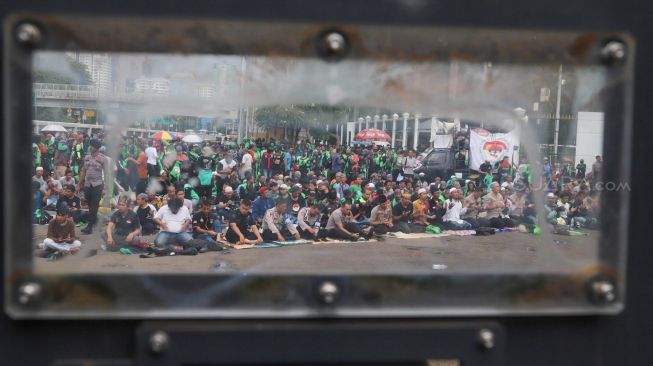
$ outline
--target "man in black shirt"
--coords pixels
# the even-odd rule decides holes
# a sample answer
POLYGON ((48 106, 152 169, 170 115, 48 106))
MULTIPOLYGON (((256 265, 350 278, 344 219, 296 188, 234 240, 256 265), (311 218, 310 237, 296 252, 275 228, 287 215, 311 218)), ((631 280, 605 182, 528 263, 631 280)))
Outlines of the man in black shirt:
POLYGON ((230 243, 237 244, 255 244, 262 243, 263 239, 253 218, 250 213, 251 205, 250 201, 246 200, 241 200, 239 210, 235 211, 232 216, 229 227, 226 233, 226 238, 230 243))
POLYGON ((222 193, 219 194, 217 200, 217 211, 218 217, 227 219, 231 216, 231 212, 238 206, 235 205, 236 199, 232 186, 225 185, 222 193))
POLYGON ((216 214, 211 212, 212 206, 207 200, 200 202, 200 211, 193 215, 192 219, 193 237, 195 239, 200 239, 212 241, 216 241, 221 230, 221 224, 216 214))
POLYGON ((396 231, 400 231, 404 233, 411 233, 412 231, 409 222, 413 215, 413 205, 411 201, 411 195, 407 193, 402 195, 401 203, 396 204, 393 208, 393 221, 396 231))
POLYGON ((272 173, 275 174, 282 174, 284 171, 284 164, 283 157, 282 153, 278 150, 273 153, 272 158, 272 173))
POLYGON ((138 217, 141 225, 141 231, 143 235, 148 235, 152 234, 156 230, 156 226, 153 221, 154 215, 156 214, 156 210, 153 205, 149 203, 149 197, 146 193, 142 193, 137 196, 137 205, 134 210, 138 217))
POLYGON ((298 214, 301 208, 305 207, 306 203, 305 199, 301 195, 301 187, 297 186, 293 186, 291 190, 291 194, 286 200, 288 207, 287 212, 291 217, 292 221, 293 219, 296 224, 298 214))
POLYGON ((63 194, 59 198, 56 205, 57 212, 61 207, 63 203, 66 203, 69 210, 70 216, 73 220, 76 223, 80 222, 83 217, 80 200, 75 194, 75 185, 65 185, 63 188, 63 194))
POLYGON ((124 247, 136 247, 140 240, 141 226, 137 215, 129 207, 127 199, 123 197, 119 201, 117 211, 113 213, 107 226, 106 231, 100 235, 105 244, 101 248, 107 251, 117 251, 124 247))
POLYGON ((580 161, 578 165, 577 163, 576 170, 576 177, 579 179, 585 178, 586 170, 586 164, 584 163, 584 159, 580 159, 580 161))

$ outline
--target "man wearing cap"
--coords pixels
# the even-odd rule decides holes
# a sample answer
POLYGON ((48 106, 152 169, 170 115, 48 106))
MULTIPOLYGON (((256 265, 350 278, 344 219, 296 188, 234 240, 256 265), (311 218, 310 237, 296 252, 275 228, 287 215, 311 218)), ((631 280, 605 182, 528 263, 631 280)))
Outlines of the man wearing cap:
POLYGON ((74 253, 78 251, 82 244, 76 237, 75 232, 75 224, 69 216, 69 210, 67 205, 62 205, 57 211, 56 217, 49 222, 46 237, 43 242, 44 243, 39 244, 39 248, 46 250, 46 254, 52 254, 49 259, 53 260, 61 257, 65 254, 74 253))
POLYGON ((228 185, 225 185, 221 194, 217 196, 216 204, 216 208, 217 214, 219 218, 230 218, 232 210, 236 208, 236 203, 235 205, 236 198, 232 187, 228 185))
POLYGON ((426 226, 431 224, 438 218, 431 213, 430 206, 426 189, 420 188, 417 192, 418 197, 413 203, 414 214, 413 215, 413 223, 426 226))
POLYGON ((515 225, 513 220, 502 217, 503 210, 507 207, 505 198, 500 194, 500 186, 498 182, 493 182, 491 186, 492 191, 483 197, 484 208, 487 212, 486 218, 489 222, 490 226, 497 228, 514 227, 515 225))
POLYGON ((33 183, 34 182, 38 182, 40 186, 40 191, 44 194, 46 194, 47 190, 47 184, 45 179, 44 178, 44 168, 39 166, 40 167, 36 167, 35 174, 32 178, 33 183))
POLYGON ((118 203, 118 209, 112 215, 106 228, 106 232, 101 233, 101 237, 105 244, 101 249, 114 252, 119 250, 123 247, 134 247, 140 240, 141 226, 137 215, 133 210, 129 210, 129 204, 126 197, 122 197, 118 203))
POLYGON ((460 194, 459 190, 456 188, 450 188, 450 198, 445 201, 446 212, 443 218, 443 222, 446 228, 450 230, 468 230, 473 226, 468 222, 461 219, 461 215, 465 214, 467 208, 463 204, 460 194))
POLYGON ((88 224, 81 232, 85 234, 91 234, 93 227, 97 221, 97 213, 102 196, 104 193, 104 179, 109 177, 109 162, 107 157, 98 151, 102 146, 100 141, 96 139, 92 139, 90 143, 90 155, 85 155, 79 181, 77 188, 77 192, 83 188, 85 198, 88 204, 88 213, 86 217, 88 224))
POLYGON ((266 212, 270 209, 275 207, 275 202, 270 196, 271 192, 268 188, 264 186, 259 189, 259 196, 254 202, 252 206, 252 217, 258 222, 262 222, 266 212))
POLYGON ((287 208, 287 204, 285 200, 280 200, 276 202, 275 207, 267 210, 263 219, 262 234, 263 239, 267 241, 278 241, 283 242, 293 237, 297 240, 301 238, 299 233, 291 222, 286 212, 287 208))
POLYGON ((289 198, 289 194, 288 191, 289 187, 284 183, 283 183, 278 186, 278 191, 277 195, 273 197, 275 201, 287 200, 289 198))
POLYGON ((420 172, 418 175, 418 179, 415 184, 417 189, 424 188, 422 189, 427 189, 429 188, 429 184, 425 177, 425 173, 424 172, 420 172))

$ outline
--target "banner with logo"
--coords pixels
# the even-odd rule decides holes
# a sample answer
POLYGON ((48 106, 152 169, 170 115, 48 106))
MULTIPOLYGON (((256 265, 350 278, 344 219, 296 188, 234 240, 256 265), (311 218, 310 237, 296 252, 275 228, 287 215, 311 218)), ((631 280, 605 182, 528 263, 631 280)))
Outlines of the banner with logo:
POLYGON ((478 170, 481 164, 487 160, 493 165, 504 158, 506 155, 509 159, 512 164, 513 156, 514 146, 518 146, 518 139, 514 130, 508 133, 491 133, 485 129, 477 128, 470 131, 470 154, 469 163, 470 169, 478 170))

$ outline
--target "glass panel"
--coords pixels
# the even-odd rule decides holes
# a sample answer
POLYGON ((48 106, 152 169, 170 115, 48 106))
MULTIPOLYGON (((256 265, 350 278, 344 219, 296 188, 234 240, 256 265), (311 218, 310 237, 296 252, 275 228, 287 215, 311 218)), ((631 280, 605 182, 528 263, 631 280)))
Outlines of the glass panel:
POLYGON ((448 272, 573 272, 597 263, 602 144, 603 106, 595 100, 606 81, 605 71, 599 67, 525 66, 458 62, 450 64, 345 61, 335 65, 308 59, 279 59, 268 57, 38 52, 34 58, 34 165, 44 169, 35 171, 35 213, 34 240, 38 255, 35 259, 36 272, 162 272, 371 273, 432 273, 435 264, 448 272), (74 238, 48 237, 48 214, 60 228, 69 218, 75 222, 74 238), (383 224, 370 214, 384 196, 391 201, 380 206, 394 216, 392 226, 383 224), (310 225, 297 232, 298 213, 311 202, 319 206, 313 210, 321 225, 317 235, 310 210, 301 212, 310 225), (380 88, 390 82, 405 85, 411 98, 395 99, 395 90, 380 88), (169 211, 168 201, 182 196, 185 221, 169 211), (415 155, 430 147, 437 148, 416 171, 415 155), (491 239, 472 235, 477 227, 500 229, 491 239), (144 262, 141 255, 174 254, 180 258, 144 262), (561 89, 559 99, 539 97, 540 88, 561 89), (266 249, 234 250, 228 240, 242 244, 264 245, 266 249), (71 215, 57 219, 56 206, 67 201, 71 215), (391 147, 398 123, 404 132, 400 146, 391 147), (247 224, 247 215, 259 223, 259 236, 247 224), (457 156, 456 165, 447 163, 448 148, 457 156), (230 227, 241 219, 242 238, 230 227), (538 144, 547 133, 553 136, 553 144, 538 144), (538 97, 539 111, 530 111, 531 100, 538 97), (302 237, 302 246, 284 242, 302 237), (486 240, 497 246, 488 253, 486 240), (261 186, 269 190, 261 200, 261 186), (426 227, 439 233, 425 234, 426 227))

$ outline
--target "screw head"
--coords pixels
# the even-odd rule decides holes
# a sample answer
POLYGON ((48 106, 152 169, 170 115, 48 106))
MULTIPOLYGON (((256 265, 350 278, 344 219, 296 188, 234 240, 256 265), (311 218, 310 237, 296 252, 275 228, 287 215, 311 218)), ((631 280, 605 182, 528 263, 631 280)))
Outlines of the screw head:
POLYGON ((614 64, 623 61, 626 57, 626 53, 627 53, 625 44, 619 41, 610 41, 604 45, 601 51, 601 57, 602 61, 606 64, 614 64))
POLYGON ((41 41, 42 37, 41 31, 36 25, 29 23, 25 23, 18 26, 16 32, 16 38, 19 43, 29 45, 33 45, 37 44, 41 41))
POLYGON ((348 48, 347 41, 345 37, 342 33, 333 31, 323 34, 322 39, 320 43, 319 48, 325 58, 333 60, 342 58, 346 55, 348 48))
POLYGON ((495 337, 493 331, 489 329, 485 328, 479 331, 478 335, 478 339, 479 345, 483 348, 488 350, 494 348, 495 344, 495 337))
POLYGON ((159 330, 151 334, 149 342, 150 346, 150 350, 154 353, 161 353, 166 350, 169 346, 170 342, 169 337, 167 333, 159 330))
POLYGON ((27 305, 33 303, 38 300, 41 296, 42 292, 42 287, 39 283, 33 282, 29 282, 20 286, 18 290, 18 302, 23 305, 27 305))
POLYGON ((325 281, 319 286, 318 293, 321 301, 326 304, 332 304, 336 301, 339 294, 339 290, 337 285, 333 282, 329 281, 325 281))
POLYGON ((591 291, 592 299, 595 303, 600 304, 606 304, 611 303, 615 301, 617 296, 615 287, 610 281, 601 280, 591 283, 591 291))

